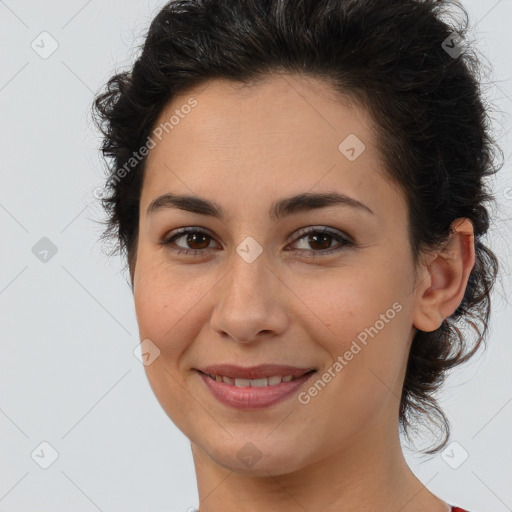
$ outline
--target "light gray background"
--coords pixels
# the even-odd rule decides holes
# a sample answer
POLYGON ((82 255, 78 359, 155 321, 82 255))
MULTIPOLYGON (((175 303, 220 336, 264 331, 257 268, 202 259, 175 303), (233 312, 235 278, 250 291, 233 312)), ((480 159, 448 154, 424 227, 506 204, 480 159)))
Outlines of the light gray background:
MULTIPOLYGON (((103 165, 98 152, 99 138, 88 115, 92 97, 116 69, 124 69, 132 63, 150 21, 164 1, 109 0, 28 2, 0 1, 0 71, 1 153, 0 224, 1 228, 0 307, 2 357, 0 361, 0 512, 63 511, 184 511, 198 502, 189 442, 164 414, 150 389, 142 365, 132 352, 139 341, 131 292, 119 258, 108 260, 97 240, 102 227, 94 221, 104 218, 92 192, 103 182, 103 165), (59 251, 44 264, 31 250, 45 236, 59 251), (38 44, 41 52, 51 49, 51 38, 39 35, 45 30, 58 44, 57 50, 45 60, 30 46, 38 44), (39 464, 51 461, 51 448, 39 445, 46 440, 59 454, 57 460, 45 470, 39 464)), ((443 499, 476 512, 503 512, 512 510, 512 422, 510 265, 495 289, 489 349, 465 368, 459 368, 449 379, 439 398, 452 424, 452 441, 460 443, 443 456, 420 458, 406 451, 409 464, 422 482, 443 499), (461 446, 470 456, 456 469, 450 467, 462 461, 461 446)), ((471 17, 477 44, 492 66, 483 89, 496 106, 495 127, 507 161, 493 186, 500 203, 490 241, 504 265, 511 255, 512 178, 510 165, 512 90, 510 53, 512 46, 512 0, 462 0, 471 17)))

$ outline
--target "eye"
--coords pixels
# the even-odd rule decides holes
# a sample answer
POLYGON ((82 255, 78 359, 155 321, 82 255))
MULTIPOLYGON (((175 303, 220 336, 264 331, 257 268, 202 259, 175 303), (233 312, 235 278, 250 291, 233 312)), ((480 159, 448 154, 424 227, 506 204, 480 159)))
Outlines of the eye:
POLYGON ((309 244, 310 247, 317 247, 318 250, 311 251, 307 249, 291 249, 308 254, 308 257, 314 257, 328 255, 338 252, 347 247, 351 247, 357 244, 347 236, 336 230, 326 227, 312 227, 310 228, 304 228, 299 231, 299 238, 295 239, 295 243, 299 242, 304 239, 305 241, 303 245, 309 244), (338 242, 338 247, 332 248, 331 244, 333 240, 338 242))
MULTIPOLYGON (((312 227, 300 229, 298 233, 299 237, 295 239, 294 243, 300 242, 301 240, 306 239, 304 245, 308 244, 317 249, 311 250, 307 248, 297 249, 286 249, 284 250, 304 253, 311 257, 327 255, 340 251, 347 247, 356 246, 355 242, 349 237, 341 232, 327 227, 312 227), (332 248, 332 241, 338 242, 338 247, 332 248)), ((191 227, 182 229, 170 234, 172 235, 159 243, 168 247, 178 254, 192 255, 194 256, 205 253, 211 250, 210 243, 213 239, 208 232, 199 228, 191 227), (183 239, 184 247, 176 243, 179 239, 183 239)))
POLYGON ((175 251, 177 254, 196 255, 200 253, 204 253, 206 248, 208 250, 209 240, 214 240, 208 233, 207 231, 197 228, 192 227, 190 228, 184 228, 175 233, 170 237, 159 243, 162 245, 169 246, 171 250, 175 251), (195 247, 191 249, 184 247, 178 245, 178 248, 174 247, 175 241, 181 239, 185 239, 185 244, 190 244, 195 247))

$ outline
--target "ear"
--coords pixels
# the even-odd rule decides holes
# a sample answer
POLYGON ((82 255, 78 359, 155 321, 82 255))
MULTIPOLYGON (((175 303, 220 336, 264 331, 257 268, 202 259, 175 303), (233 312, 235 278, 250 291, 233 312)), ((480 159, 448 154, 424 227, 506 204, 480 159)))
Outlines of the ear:
POLYGON ((433 331, 440 327, 444 319, 451 315, 458 307, 463 299, 470 273, 475 263, 474 229, 471 221, 466 218, 459 218, 452 222, 451 229, 451 236, 441 250, 429 255, 425 262, 421 264, 417 287, 415 291, 415 302, 413 314, 413 324, 417 329, 427 332, 433 331))

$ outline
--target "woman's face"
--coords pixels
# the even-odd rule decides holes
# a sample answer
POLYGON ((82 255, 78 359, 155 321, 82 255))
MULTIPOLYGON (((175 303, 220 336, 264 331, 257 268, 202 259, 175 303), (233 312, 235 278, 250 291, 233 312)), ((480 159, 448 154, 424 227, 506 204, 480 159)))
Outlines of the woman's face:
MULTIPOLYGON (((366 111, 337 102, 321 81, 286 75, 241 91, 228 82, 214 81, 174 99, 161 115, 156 127, 175 117, 150 150, 140 203, 139 237, 134 275, 134 299, 141 340, 149 354, 145 368, 152 389, 168 416, 192 442, 194 448, 224 468, 257 475, 286 473, 340 453, 361 455, 363 445, 372 456, 396 435, 399 404, 409 345, 414 333, 415 295, 413 265, 409 243, 407 207, 402 193, 386 180, 382 159, 376 149, 366 111), (317 370, 296 383, 280 383, 273 390, 267 381, 245 381, 217 383, 197 370, 222 363, 246 368, 270 364, 317 370), (290 201, 291 197, 300 195, 337 194, 351 198, 345 202, 321 199, 290 201), (178 203, 162 200, 148 213, 152 201, 166 194, 193 196, 198 200, 178 203), (203 201, 215 203, 222 216, 203 206, 203 201), (215 386, 227 401, 218 400, 207 384, 215 386), (175 235, 181 228, 190 228, 192 233, 175 235)), ((273 370, 272 375, 287 374, 287 370, 273 370)))

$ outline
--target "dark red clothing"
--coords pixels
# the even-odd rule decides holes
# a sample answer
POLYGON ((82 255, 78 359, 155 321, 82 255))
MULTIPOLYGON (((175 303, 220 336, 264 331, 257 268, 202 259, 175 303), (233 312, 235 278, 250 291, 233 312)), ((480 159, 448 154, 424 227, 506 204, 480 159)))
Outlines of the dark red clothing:
POLYGON ((451 511, 452 512, 467 512, 467 511, 463 509, 458 507, 452 506, 451 511))

